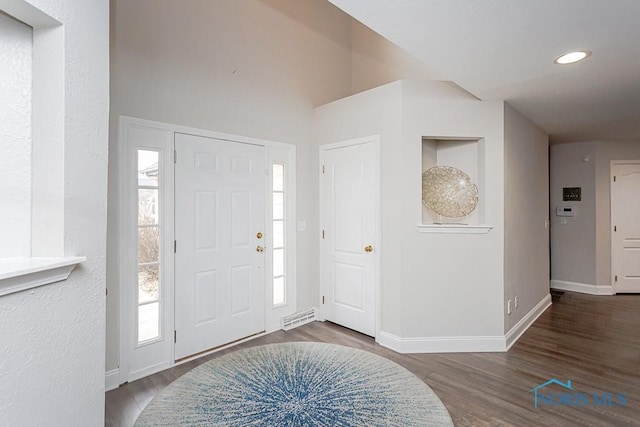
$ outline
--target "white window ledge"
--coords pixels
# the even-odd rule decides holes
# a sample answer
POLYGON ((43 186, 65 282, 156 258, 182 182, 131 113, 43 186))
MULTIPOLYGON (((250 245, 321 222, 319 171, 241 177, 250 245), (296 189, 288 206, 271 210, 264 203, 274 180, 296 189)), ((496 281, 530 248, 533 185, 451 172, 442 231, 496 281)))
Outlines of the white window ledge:
POLYGON ((75 256, 69 257, 44 257, 22 258, 6 258, 0 259, 0 296, 22 291, 60 281, 66 280, 76 265, 85 261, 87 257, 75 256))
POLYGON ((417 226, 421 233, 438 233, 461 234, 486 234, 494 227, 489 225, 476 225, 454 224, 421 224, 417 226))

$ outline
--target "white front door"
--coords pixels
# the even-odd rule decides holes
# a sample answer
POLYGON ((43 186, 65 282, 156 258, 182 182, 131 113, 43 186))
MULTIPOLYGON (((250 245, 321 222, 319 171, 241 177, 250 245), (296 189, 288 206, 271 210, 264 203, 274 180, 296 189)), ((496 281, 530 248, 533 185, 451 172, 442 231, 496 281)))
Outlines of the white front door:
POLYGON ((614 289, 616 293, 640 293, 640 162, 619 163, 615 162, 612 166, 612 173, 614 177, 611 192, 611 211, 612 225, 614 230, 612 234, 612 269, 614 289))
POLYGON ((321 282, 324 318, 328 320, 371 336, 375 336, 377 275, 376 270, 378 255, 378 174, 377 155, 378 145, 376 139, 362 139, 322 147, 320 152, 321 170, 320 180, 321 196, 320 204, 321 226, 321 282))
POLYGON ((265 330, 264 254, 260 248, 264 240, 257 237, 264 235, 265 213, 265 147, 197 136, 175 133, 176 160, 175 169, 175 235, 176 241, 175 264, 175 359, 178 360, 265 330))

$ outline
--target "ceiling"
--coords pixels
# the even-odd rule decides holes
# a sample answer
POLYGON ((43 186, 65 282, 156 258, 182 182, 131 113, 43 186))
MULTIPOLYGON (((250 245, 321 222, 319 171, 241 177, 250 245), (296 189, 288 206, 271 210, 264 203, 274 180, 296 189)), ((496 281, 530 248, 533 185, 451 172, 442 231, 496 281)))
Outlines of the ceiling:
POLYGON ((454 82, 482 100, 505 100, 550 134, 551 143, 556 143, 603 139, 640 139, 640 0, 545 0, 525 1, 493 0, 474 1, 430 0, 330 0, 333 4, 419 59, 445 79, 454 82), (594 53, 586 60, 570 65, 557 65, 552 62, 561 54, 575 50, 589 50, 594 53))

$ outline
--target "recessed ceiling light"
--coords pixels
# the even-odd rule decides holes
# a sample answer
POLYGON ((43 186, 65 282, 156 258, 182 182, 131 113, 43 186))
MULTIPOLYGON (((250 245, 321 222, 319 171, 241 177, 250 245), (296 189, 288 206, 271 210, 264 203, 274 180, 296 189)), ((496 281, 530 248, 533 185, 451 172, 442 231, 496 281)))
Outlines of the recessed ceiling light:
POLYGON ((557 58, 554 63, 563 65, 568 64, 574 63, 584 59, 591 55, 591 51, 585 51, 576 51, 567 53, 557 58))

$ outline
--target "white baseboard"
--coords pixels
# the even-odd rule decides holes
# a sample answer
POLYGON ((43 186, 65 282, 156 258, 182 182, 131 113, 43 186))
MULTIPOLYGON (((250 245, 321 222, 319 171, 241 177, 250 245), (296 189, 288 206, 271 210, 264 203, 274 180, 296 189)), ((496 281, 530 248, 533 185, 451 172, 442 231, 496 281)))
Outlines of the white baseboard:
POLYGON ((611 285, 596 285, 573 282, 568 281, 556 280, 550 280, 550 288, 561 290, 588 294, 595 295, 615 295, 615 291, 611 285))
POLYGON ((446 353, 469 352, 502 352, 506 351, 504 336, 464 336, 442 337, 418 337, 402 338, 387 332, 380 331, 376 339, 379 344, 400 353, 446 353))
POLYGON ((109 391, 118 388, 120 384, 120 373, 119 368, 115 368, 117 369, 110 370, 106 372, 105 379, 105 391, 109 391))
POLYGON ((506 350, 510 349, 513 345, 547 308, 551 306, 552 302, 550 293, 548 294, 535 306, 518 322, 509 330, 505 336, 506 346, 506 350))
POLYGON ((402 338, 384 331, 380 331, 376 339, 379 344, 399 353, 449 353, 472 352, 504 352, 508 350, 551 304, 551 296, 548 294, 533 308, 504 336, 462 336, 440 337, 416 337, 402 338))

